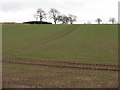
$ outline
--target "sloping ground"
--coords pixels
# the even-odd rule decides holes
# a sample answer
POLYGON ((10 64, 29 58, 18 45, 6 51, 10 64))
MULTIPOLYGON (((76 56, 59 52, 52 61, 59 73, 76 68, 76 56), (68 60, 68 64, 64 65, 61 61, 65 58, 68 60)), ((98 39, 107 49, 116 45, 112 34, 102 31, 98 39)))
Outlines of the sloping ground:
POLYGON ((12 24, 6 25, 8 24, 4 25, 3 26, 3 63, 2 67, 3 71, 2 75, 2 84, 3 88, 69 88, 117 88, 118 86, 118 65, 115 65, 119 62, 117 60, 118 54, 118 32, 117 25, 34 25, 12 24))
POLYGON ((117 64, 118 50, 118 29, 117 25, 21 25, 23 24, 19 25, 12 24, 10 25, 3 25, 3 56, 11 56, 30 58, 34 59, 51 60, 71 61, 75 62, 88 63, 113 64, 117 64))

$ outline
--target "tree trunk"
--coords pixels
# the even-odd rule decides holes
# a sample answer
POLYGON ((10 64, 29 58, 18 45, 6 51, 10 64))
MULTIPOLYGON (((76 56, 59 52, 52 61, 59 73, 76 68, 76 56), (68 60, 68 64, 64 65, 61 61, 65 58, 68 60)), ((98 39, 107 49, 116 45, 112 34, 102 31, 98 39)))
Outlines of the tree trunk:
POLYGON ((100 24, 100 22, 97 23, 100 24))
POLYGON ((40 22, 42 25, 42 18, 40 16, 40 22))
POLYGON ((112 24, 114 24, 114 21, 112 21, 112 24))
POLYGON ((54 20, 55 25, 56 24, 56 20, 54 20))

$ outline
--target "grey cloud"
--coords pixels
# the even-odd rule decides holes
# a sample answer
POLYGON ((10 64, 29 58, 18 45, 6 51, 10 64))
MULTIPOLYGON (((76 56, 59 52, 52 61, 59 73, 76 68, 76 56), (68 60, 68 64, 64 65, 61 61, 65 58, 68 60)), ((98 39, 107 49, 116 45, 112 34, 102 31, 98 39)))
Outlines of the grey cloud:
MULTIPOLYGON (((117 6, 115 6, 118 2, 120 0, 0 0, 0 14, 1 12, 0 16, 3 17, 2 16, 6 17, 9 15, 7 14, 12 14, 10 15, 16 17, 20 16, 25 19, 25 20, 31 16, 32 18, 32 14, 35 13, 36 9, 41 8, 45 10, 47 12, 48 12, 50 8, 54 8, 58 9, 61 13, 67 14, 66 15, 70 13, 75 15, 79 17, 78 18, 82 19, 93 18, 99 15, 100 16, 106 16, 108 17, 112 15, 112 16, 116 17, 117 10, 116 12, 117 6), (26 16, 27 17, 22 16, 24 12, 26 16), (110 13, 110 15, 108 14, 106 13, 110 13), (8 13, 6 12, 11 12, 9 13, 8 13), (108 2, 110 3, 107 3, 108 2), (13 13, 14 12, 16 13, 13 13)), ((7 20, 5 17, 4 20, 7 20)), ((4 18, 1 18, 1 19, 2 20, 4 18)))
POLYGON ((1 11, 6 12, 10 12, 24 10, 30 8, 54 8, 52 7, 57 8, 62 8, 63 6, 61 3, 57 2, 51 2, 47 0, 41 1, 35 0, 37 1, 31 0, 32 1, 28 0, 30 1, 26 0, 25 2, 22 0, 23 1, 18 1, 18 2, 15 0, 11 2, 1 2, 0 9, 1 11))
POLYGON ((2 3, 1 8, 1 10, 5 12, 14 11, 21 10, 22 8, 22 3, 2 3))

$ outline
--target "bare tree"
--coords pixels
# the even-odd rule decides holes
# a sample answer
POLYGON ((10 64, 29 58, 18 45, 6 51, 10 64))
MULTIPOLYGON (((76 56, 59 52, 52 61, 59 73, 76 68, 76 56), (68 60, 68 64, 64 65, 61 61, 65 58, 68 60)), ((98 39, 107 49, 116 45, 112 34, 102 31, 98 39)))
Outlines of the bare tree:
POLYGON ((45 11, 40 8, 37 10, 36 18, 37 20, 39 16, 39 18, 41 23, 42 23, 43 18, 46 18, 46 14, 45 11))
POLYGON ((69 18, 64 14, 62 15, 57 16, 57 20, 60 22, 62 22, 62 24, 68 24, 69 20, 69 18))
POLYGON ((99 18, 97 18, 96 21, 99 25, 100 23, 101 22, 103 21, 99 18))
POLYGON ((58 22, 62 22, 63 24, 63 16, 62 15, 58 15, 56 18, 58 22))
POLYGON ((50 8, 49 15, 50 13, 50 18, 53 19, 55 24, 56 24, 57 20, 57 18, 60 13, 57 9, 52 8, 51 10, 50 8))
POLYGON ((69 20, 70 22, 69 16, 68 18, 65 14, 63 17, 64 24, 68 24, 69 20))
POLYGON ((70 24, 73 24, 74 21, 75 23, 77 16, 69 14, 68 16, 70 24))
POLYGON ((109 18, 109 22, 112 22, 113 25, 115 22, 115 18, 109 18))

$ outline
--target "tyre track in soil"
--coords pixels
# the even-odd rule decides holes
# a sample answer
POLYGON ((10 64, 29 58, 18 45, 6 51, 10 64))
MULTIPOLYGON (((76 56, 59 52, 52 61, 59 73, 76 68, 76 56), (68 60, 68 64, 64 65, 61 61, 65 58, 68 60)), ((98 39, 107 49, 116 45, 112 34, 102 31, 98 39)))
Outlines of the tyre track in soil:
POLYGON ((66 36, 75 30, 78 26, 79 25, 76 25, 71 28, 67 28, 69 29, 64 32, 58 35, 53 38, 50 39, 43 42, 42 44, 45 44, 51 41, 52 41, 62 38, 66 36))
MULTIPOLYGON (((54 59, 54 60, 58 58, 54 57, 45 57, 39 58, 41 59, 37 58, 39 59, 31 58, 33 59, 29 58, 21 57, 15 56, 11 55, 13 56, 3 56, 3 61, 4 59, 3 63, 5 61, 6 62, 7 61, 8 62, 12 60, 13 62, 13 60, 19 62, 17 61, 23 62, 27 60, 27 61, 30 60, 31 62, 35 62, 46 63, 55 63, 64 64, 77 65, 81 65, 94 66, 100 66, 113 67, 119 67, 120 69, 120 66, 118 65, 104 64, 98 64, 84 63, 75 62, 61 61, 47 61, 50 59, 54 59), (44 59, 49 59, 46 61, 44 61, 44 59), (43 61, 42 59, 43 58, 43 61)), ((82 59, 80 58, 68 58, 71 59, 82 59)), ((91 59, 93 59, 92 57, 91 59)))
POLYGON ((71 29, 71 27, 66 28, 64 32, 63 31, 57 34, 52 36, 45 39, 42 39, 44 40, 40 43, 38 42, 34 43, 36 44, 33 43, 31 43, 31 44, 20 47, 14 46, 14 49, 23 48, 25 47, 30 48, 33 46, 37 47, 38 45, 39 47, 50 42, 64 37, 69 34, 73 31, 78 27, 80 26, 78 25, 74 25, 71 29), (37 44, 35 43, 39 43, 37 44))
POLYGON ((42 41, 41 43, 35 44, 34 45, 32 44, 26 47, 29 48, 36 48, 36 49, 45 45, 48 43, 62 38, 73 32, 78 26, 79 25, 74 25, 76 26, 71 27, 73 28, 69 27, 66 29, 65 30, 65 31, 58 34, 54 35, 53 36, 42 41), (33 47, 34 46, 36 47, 33 47))
POLYGON ((18 65, 22 65, 37 66, 44 66, 49 67, 62 68, 66 68, 70 69, 71 68, 78 69, 93 70, 97 70, 101 71, 99 70, 104 71, 119 71, 119 67, 114 65, 109 65, 95 64, 86 64, 76 63, 62 62, 55 62, 51 64, 49 63, 45 64, 47 63, 39 63, 41 62, 37 63, 31 62, 26 62, 12 61, 3 61, 3 63, 12 64, 18 65))

